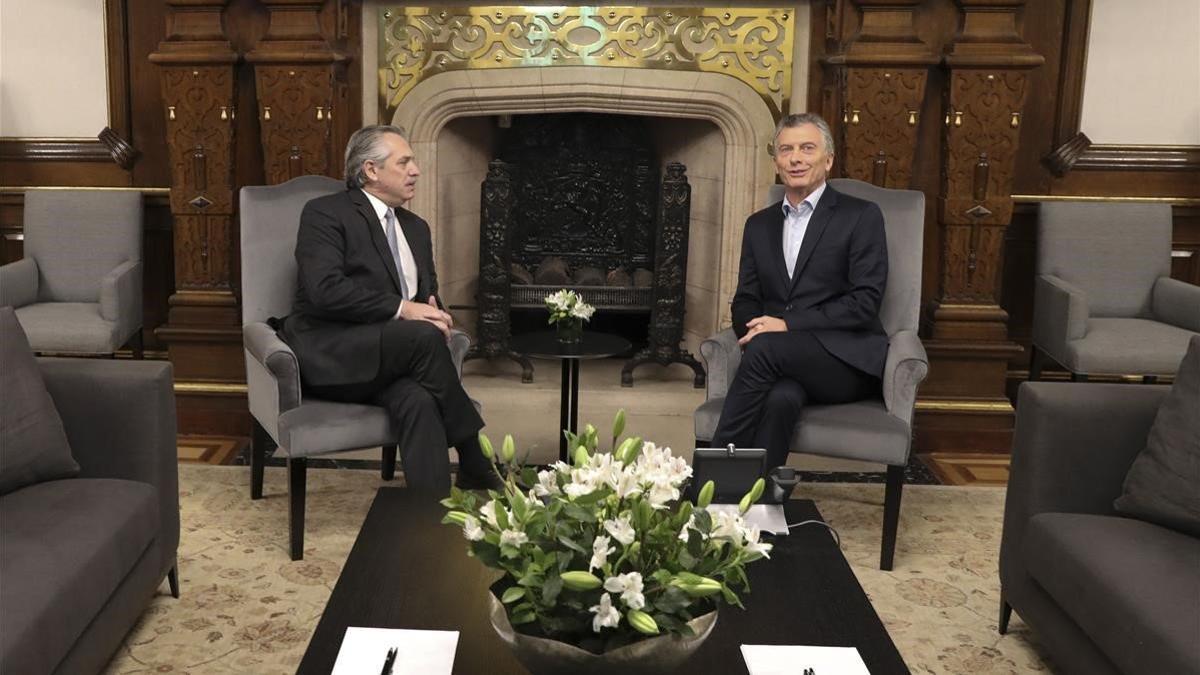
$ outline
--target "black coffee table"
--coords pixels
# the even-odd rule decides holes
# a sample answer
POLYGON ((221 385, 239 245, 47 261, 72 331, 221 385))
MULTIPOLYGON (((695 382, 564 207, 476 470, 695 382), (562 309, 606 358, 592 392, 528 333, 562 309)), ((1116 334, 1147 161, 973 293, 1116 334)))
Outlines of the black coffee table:
POLYGON ((569 462, 567 442, 562 430, 566 429, 577 433, 579 398, 579 373, 581 361, 605 358, 628 351, 632 344, 621 336, 585 330, 579 343, 568 345, 558 342, 555 331, 544 331, 512 336, 510 343, 512 350, 521 355, 539 359, 558 359, 561 363, 560 421, 556 432, 559 438, 561 460, 569 462))
MULTIPOLYGON (((486 593, 498 574, 466 555, 466 542, 459 528, 439 524, 445 510, 432 495, 401 488, 380 488, 319 622, 297 672, 306 675, 328 675, 336 659, 346 627, 353 626, 460 631, 454 669, 455 674, 527 675, 490 625, 486 593)), ((901 657, 842 554, 823 527, 808 525, 777 539, 770 559, 753 563, 746 568, 753 592, 742 596, 746 611, 723 606, 713 633, 681 671, 690 675, 747 673, 740 650, 740 644, 790 644, 856 647, 872 675, 908 672, 901 657)), ((789 522, 821 518, 811 500, 793 500, 786 507, 789 522)))

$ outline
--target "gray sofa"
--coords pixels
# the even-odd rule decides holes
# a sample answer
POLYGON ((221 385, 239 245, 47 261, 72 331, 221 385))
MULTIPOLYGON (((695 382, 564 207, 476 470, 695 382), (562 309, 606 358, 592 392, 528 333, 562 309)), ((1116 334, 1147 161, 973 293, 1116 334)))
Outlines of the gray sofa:
MULTIPOLYGON (((178 580, 175 569, 179 527, 176 415, 170 364, 162 362, 73 359, 39 359, 37 365, 66 433, 71 455, 79 466, 79 475, 30 483, 0 496, 0 673, 30 675, 45 673, 96 673, 103 669, 167 575, 172 594, 178 597, 178 580)), ((20 407, 12 397, 30 392, 9 390, 2 404, 10 409, 20 407)), ((7 351, 2 368, 11 371, 17 358, 7 351)), ((10 470, 18 449, 4 448, 10 470)), ((4 340, 16 339, 6 330, 4 340)))
POLYGON ((1200 539, 1181 531, 1115 513, 1113 505, 1135 459, 1143 449, 1168 387, 1113 384, 1027 383, 1021 385, 999 563, 1001 584, 1000 633, 1005 633, 1013 608, 1060 665, 1069 673, 1200 673, 1200 539))

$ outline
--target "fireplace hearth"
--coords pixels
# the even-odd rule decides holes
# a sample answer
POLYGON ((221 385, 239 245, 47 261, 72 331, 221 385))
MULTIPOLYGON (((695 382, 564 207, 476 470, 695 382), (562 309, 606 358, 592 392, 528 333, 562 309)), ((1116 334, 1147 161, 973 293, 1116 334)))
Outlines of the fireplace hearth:
POLYGON ((542 309, 544 296, 565 287, 576 291, 601 312, 649 313, 648 344, 624 365, 621 385, 632 386, 634 368, 643 363, 683 363, 694 369, 696 387, 704 386, 705 372, 697 360, 682 348, 691 192, 684 165, 674 162, 661 169, 644 120, 635 116, 583 114, 518 115, 500 139, 481 191, 477 342, 467 358, 509 357, 522 364, 522 382, 532 382, 533 363, 510 348, 513 310, 542 309))

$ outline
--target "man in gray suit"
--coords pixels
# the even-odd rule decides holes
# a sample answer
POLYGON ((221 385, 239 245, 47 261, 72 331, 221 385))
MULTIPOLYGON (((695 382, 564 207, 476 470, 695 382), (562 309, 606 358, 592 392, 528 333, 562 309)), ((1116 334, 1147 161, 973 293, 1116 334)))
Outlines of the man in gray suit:
POLYGON ((302 212, 295 252, 298 265, 298 285, 292 313, 284 320, 278 335, 297 353, 304 389, 317 397, 346 402, 369 402, 386 408, 397 435, 407 485, 444 490, 449 485, 448 445, 457 448, 460 464, 457 485, 466 488, 496 487, 500 481, 480 451, 477 436, 484 423, 460 383, 447 344, 454 320, 439 306, 429 226, 425 221, 401 206, 413 197, 420 172, 402 129, 384 125, 362 128, 351 137, 346 150, 346 191, 309 201, 302 212))

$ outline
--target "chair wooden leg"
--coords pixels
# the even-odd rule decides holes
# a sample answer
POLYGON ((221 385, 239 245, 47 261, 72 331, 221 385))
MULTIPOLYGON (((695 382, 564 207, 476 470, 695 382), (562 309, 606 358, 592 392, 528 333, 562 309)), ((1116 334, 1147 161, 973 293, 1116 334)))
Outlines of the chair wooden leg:
POLYGON ((288 458, 289 488, 289 536, 290 556, 292 560, 301 560, 303 556, 304 522, 306 486, 306 458, 288 458))
POLYGON ((998 632, 1002 635, 1007 633, 1012 612, 1012 608, 1007 602, 1003 594, 1001 594, 1000 609, 998 624, 998 632))
POLYGON ((270 439, 266 431, 257 420, 253 420, 252 425, 251 452, 251 480, 250 491, 252 500, 262 499, 263 491, 264 469, 268 443, 270 439))
POLYGON ((1070 378, 1072 382, 1087 382, 1089 377, 1085 374, 1072 372, 1070 378))
POLYGON ((1040 380, 1045 358, 1045 354, 1035 346, 1031 344, 1030 349, 1030 357, 1029 380, 1034 381, 1040 380))
POLYGON ((139 327, 131 339, 130 344, 132 350, 133 358, 140 360, 144 360, 144 342, 142 329, 139 327))
POLYGON ((398 446, 394 445, 382 445, 381 468, 381 478, 386 481, 390 481, 394 479, 397 459, 398 446))
POLYGON ((1146 375, 1142 377, 1143 384, 1157 384, 1158 380, 1158 377, 1154 375, 1146 375))
POLYGON ((888 465, 887 470, 887 480, 885 492, 884 517, 881 548, 880 569, 886 571, 892 571, 900 510, 902 492, 904 481, 904 466, 896 466, 888 465))
POLYGON ((180 592, 177 565, 170 567, 167 576, 168 582, 171 594, 174 598, 178 599, 180 596, 180 592))

